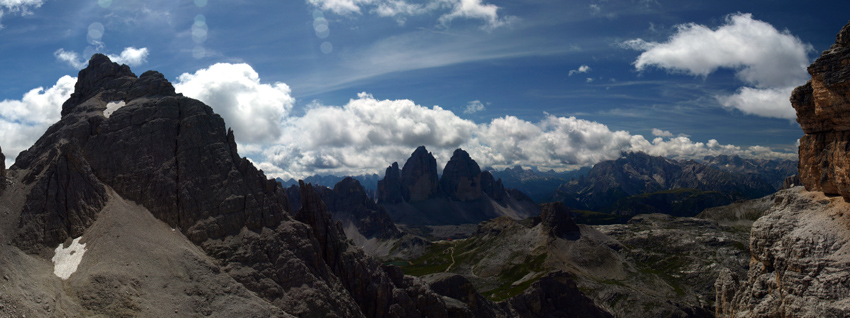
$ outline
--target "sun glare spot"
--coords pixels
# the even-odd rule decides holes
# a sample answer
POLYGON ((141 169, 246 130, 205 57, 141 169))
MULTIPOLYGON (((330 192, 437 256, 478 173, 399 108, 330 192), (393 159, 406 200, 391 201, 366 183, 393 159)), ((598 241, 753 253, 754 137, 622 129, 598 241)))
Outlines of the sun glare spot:
POLYGON ((112 2, 112 0, 98 0, 98 2, 99 6, 103 8, 107 8, 111 6, 112 2))
POLYGON ((195 42, 199 44, 204 42, 207 38, 208 28, 205 22, 200 22, 196 20, 192 27, 192 37, 195 42))
POLYGON ((104 25, 98 22, 95 22, 90 24, 88 28, 87 39, 90 44, 96 44, 100 42, 104 34, 105 30, 104 25))
POLYGON ((196 46, 193 50, 192 53, 193 57, 197 59, 201 59, 201 58, 205 57, 206 53, 204 48, 200 46, 196 46))
POLYGON ((332 52, 333 50, 333 45, 329 42, 323 42, 320 46, 321 51, 325 54, 328 54, 332 52))
POLYGON ((195 23, 206 23, 206 19, 204 15, 202 14, 197 14, 194 19, 195 23))
POLYGON ((206 6, 208 1, 206 0, 194 0, 195 5, 198 7, 202 7, 206 6))
POLYGON ((326 38, 329 34, 329 27, 328 22, 323 16, 319 16, 314 18, 313 26, 317 37, 321 38, 322 39, 326 38))

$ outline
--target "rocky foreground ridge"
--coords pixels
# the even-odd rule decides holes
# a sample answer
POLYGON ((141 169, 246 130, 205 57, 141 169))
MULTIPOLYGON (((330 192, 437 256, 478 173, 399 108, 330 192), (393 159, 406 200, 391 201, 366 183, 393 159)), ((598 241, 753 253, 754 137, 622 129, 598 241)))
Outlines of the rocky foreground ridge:
MULTIPOLYGON (((98 53, 80 73, 72 96, 62 107, 62 117, 29 149, 21 153, 6 175, 8 185, 0 195, 0 316, 54 317, 59 316, 109 316, 330 317, 444 317, 466 306, 438 294, 417 278, 403 275, 397 267, 386 266, 351 245, 339 223, 333 221, 325 203, 311 184, 299 184, 300 209, 294 211, 284 189, 238 154, 233 133, 211 108, 196 100, 176 94, 171 84, 159 73, 151 70, 137 77, 127 66, 114 63, 98 53), (74 248, 78 266, 58 256, 64 250, 74 248), (110 115, 104 114, 107 105, 121 106, 110 115)), ((518 298, 498 306, 516 316, 542 315, 531 301, 518 298)), ((548 289, 529 290, 545 298, 548 289)))
POLYGON ((836 42, 807 69, 813 78, 807 83, 795 89, 791 97, 791 102, 797 112, 797 119, 805 133, 799 148, 799 180, 806 188, 796 187, 777 194, 772 207, 754 223, 750 235, 751 260, 747 276, 742 276, 729 272, 720 275, 715 285, 717 291, 716 312, 719 317, 847 317, 850 313, 850 202, 850 147, 850 58, 850 22, 838 34, 836 42))

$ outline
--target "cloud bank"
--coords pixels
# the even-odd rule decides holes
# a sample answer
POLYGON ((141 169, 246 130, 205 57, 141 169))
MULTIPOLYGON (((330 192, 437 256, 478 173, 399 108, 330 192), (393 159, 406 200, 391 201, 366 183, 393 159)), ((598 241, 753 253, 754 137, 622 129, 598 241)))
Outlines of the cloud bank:
MULTIPOLYGON (((417 146, 424 145, 433 153, 442 167, 449 159, 454 149, 463 147, 482 166, 501 168, 517 165, 560 170, 595 164, 602 160, 616 159, 625 151, 642 151, 654 155, 680 159, 700 159, 706 155, 735 154, 752 158, 795 159, 797 154, 778 152, 762 146, 743 147, 719 143, 716 139, 701 142, 658 129, 652 129, 653 139, 621 130, 613 130, 601 123, 572 117, 561 117, 547 114, 540 121, 527 121, 514 116, 499 117, 485 123, 476 123, 438 106, 425 107, 406 99, 393 100, 379 99, 368 93, 361 93, 341 107, 314 102, 307 106, 303 114, 298 116, 290 114, 294 103, 289 87, 283 83, 263 84, 255 70, 247 64, 220 63, 194 72, 180 75, 174 85, 178 92, 205 102, 221 115, 234 130, 241 154, 247 156, 270 176, 285 178, 302 178, 315 174, 354 175, 381 172, 394 161, 403 162, 417 146)), ((61 104, 71 95, 76 78, 64 75, 50 88, 37 88, 28 92, 19 100, 0 100, 0 143, 7 157, 7 165, 12 163, 19 152, 29 147, 49 126, 60 118, 61 104)))
MULTIPOLYGON (((175 86, 177 91, 208 103, 233 127, 243 155, 247 154, 256 165, 272 176, 286 178, 301 178, 315 174, 354 175, 368 173, 382 173, 393 161, 404 162, 417 146, 424 145, 434 154, 440 165, 445 165, 455 148, 464 148, 482 166, 507 167, 515 165, 536 166, 542 169, 561 169, 594 164, 602 160, 617 159, 623 151, 642 151, 655 155, 681 159, 700 159, 706 155, 736 154, 746 157, 796 159, 796 154, 777 152, 762 146, 743 147, 721 144, 715 140, 700 142, 659 129, 652 130, 655 137, 651 140, 624 130, 616 131, 601 123, 576 118, 547 115, 541 120, 535 122, 509 116, 494 119, 487 123, 477 124, 439 106, 425 107, 407 99, 383 100, 362 92, 342 106, 326 105, 314 102, 307 106, 303 115, 293 116, 290 111, 293 101, 288 88, 283 83, 263 84, 253 69, 248 64, 217 64, 191 74, 182 74, 175 86), (273 92, 277 98, 267 98, 273 92)), ((473 101, 468 105, 475 109, 477 104, 473 101)))
POLYGON ((649 42, 639 38, 621 43, 624 47, 643 51, 633 63, 636 69, 642 71, 652 67, 660 68, 672 73, 680 73, 697 76, 707 76, 721 68, 734 69, 737 78, 748 86, 741 87, 734 95, 716 96, 717 100, 725 107, 739 110, 745 113, 766 117, 794 119, 795 113, 789 102, 790 93, 793 88, 804 83, 809 78, 805 68, 809 65, 808 53, 814 49, 786 30, 780 32, 768 23, 753 19, 751 14, 738 13, 727 16, 724 24, 716 29, 693 23, 678 25, 674 34, 665 42, 649 42))

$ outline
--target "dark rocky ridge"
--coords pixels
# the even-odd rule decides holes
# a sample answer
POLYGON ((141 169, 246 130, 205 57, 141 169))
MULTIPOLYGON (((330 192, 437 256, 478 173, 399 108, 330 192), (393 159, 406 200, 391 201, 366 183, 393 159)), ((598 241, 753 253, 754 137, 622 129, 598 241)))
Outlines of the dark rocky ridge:
POLYGON ((544 228, 551 236, 569 239, 577 239, 580 234, 579 226, 574 222, 570 215, 570 210, 560 202, 553 202, 544 205, 541 213, 536 222, 542 223, 544 228))
POLYGON ((391 166, 386 169, 385 175, 384 179, 378 181, 377 194, 379 204, 380 203, 400 203, 405 201, 403 193, 399 167, 395 161, 391 166))
POLYGON ((380 263, 348 244, 343 233, 330 217, 322 201, 309 185, 301 187, 301 209, 293 216, 284 190, 276 181, 268 179, 247 160, 238 156, 232 131, 226 130, 222 118, 201 102, 175 94, 171 85, 159 73, 150 71, 137 78, 126 66, 119 66, 102 55, 95 55, 80 75, 73 95, 63 106, 62 119, 51 127, 29 150, 21 153, 12 169, 23 174, 21 182, 30 188, 14 239, 15 245, 31 253, 50 254, 52 248, 72 237, 79 237, 95 220, 108 199, 109 191, 140 204, 160 220, 181 231, 207 254, 217 259, 221 268, 245 287, 286 312, 305 317, 388 317, 445 316, 445 306, 440 297, 413 278, 392 279, 380 263), (120 100, 127 104, 107 118, 101 115, 108 102, 120 100))

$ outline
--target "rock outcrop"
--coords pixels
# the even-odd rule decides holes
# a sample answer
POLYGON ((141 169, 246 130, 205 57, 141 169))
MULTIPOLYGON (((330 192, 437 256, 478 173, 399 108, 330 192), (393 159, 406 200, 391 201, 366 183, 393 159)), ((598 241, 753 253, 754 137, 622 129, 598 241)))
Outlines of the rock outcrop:
POLYGON ((405 201, 403 193, 400 172, 397 161, 390 166, 386 170, 384 179, 378 181, 377 190, 377 197, 378 203, 384 203, 397 204, 405 201))
POLYGON ((444 168, 443 174, 440 180, 440 185, 451 198, 460 201, 471 201, 480 199, 482 194, 481 179, 481 170, 477 163, 471 158, 467 152, 461 149, 456 149, 451 158, 444 168))
POLYGON ((838 33, 836 42, 817 59, 807 70, 813 78, 806 84, 795 89, 792 94, 791 101, 797 112, 797 120, 806 134, 800 139, 798 174, 803 185, 810 191, 821 191, 827 194, 838 194, 850 201, 850 125, 850 23, 838 33))
POLYGON ((426 150, 425 146, 419 146, 406 162, 401 172, 401 177, 402 193, 405 201, 412 202, 420 201, 436 197, 441 194, 440 185, 437 172, 436 160, 432 154, 426 150))
POLYGON ((543 209, 539 217, 539 221, 547 232, 552 236, 569 239, 577 239, 580 234, 580 230, 577 224, 575 223, 570 215, 570 210, 560 202, 554 202, 543 205, 543 209))

